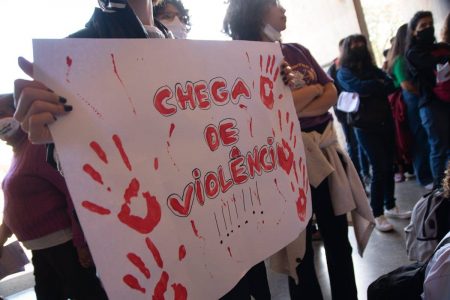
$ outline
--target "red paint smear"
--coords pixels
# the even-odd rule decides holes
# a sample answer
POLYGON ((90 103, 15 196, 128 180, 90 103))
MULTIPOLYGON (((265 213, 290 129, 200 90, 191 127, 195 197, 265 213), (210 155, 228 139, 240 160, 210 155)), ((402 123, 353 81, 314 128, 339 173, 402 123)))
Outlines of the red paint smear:
POLYGON ((113 70, 116 76, 120 82, 122 86, 125 90, 128 96, 128 99, 133 109, 133 112, 136 116, 136 110, 134 106, 133 102, 131 98, 128 94, 128 91, 127 91, 123 81, 120 76, 118 72, 115 60, 115 58, 114 54, 111 53, 112 62, 113 66, 113 70))
POLYGON ((289 112, 286 112, 286 123, 289 123, 290 116, 289 112))
POLYGON ((114 134, 112 138, 117 148, 118 149, 123 161, 127 168, 131 171, 132 169, 130 162, 126 153, 123 147, 122 142, 119 136, 114 134))
POLYGON ((169 149, 171 145, 169 141, 166 142, 167 146, 166 150, 169 157, 172 162, 173 166, 177 169, 178 173, 180 170, 174 160, 171 154, 170 149, 169 149))
POLYGON ((102 148, 96 141, 92 141, 90 144, 90 146, 101 160, 105 163, 108 164, 108 161, 107 156, 103 149, 102 148))
POLYGON ((307 200, 306 195, 304 190, 299 188, 299 193, 298 198, 296 203, 297 209, 297 213, 300 220, 300 221, 304 222, 305 221, 306 213, 306 206, 307 200))
POLYGON ((279 125, 281 132, 282 130, 282 125, 281 112, 282 111, 278 110, 279 125))
POLYGON ((292 140, 293 131, 294 127, 294 123, 292 122, 291 121, 290 132, 290 140, 292 140))
POLYGON ((299 184, 299 179, 297 171, 297 166, 294 160, 294 172, 297 184, 299 184))
POLYGON ((175 128, 175 124, 171 123, 169 133, 169 138, 171 138, 174 130, 175 128))
POLYGON ((89 201, 86 200, 82 202, 82 206, 92 212, 101 215, 108 215, 112 212, 110 210, 93 203, 89 201))
POLYGON ((102 114, 90 103, 83 97, 79 94, 76 95, 81 98, 84 103, 89 106, 89 108, 93 110, 96 114, 98 117, 103 118, 102 114))
POLYGON ((84 172, 88 174, 93 180, 103 185, 103 181, 100 173, 93 168, 90 164, 85 164, 83 167, 84 172))
POLYGON ((272 132, 274 138, 275 136, 275 132, 273 128, 272 127, 272 132))
POLYGON ((191 226, 196 237, 200 239, 205 239, 201 236, 200 236, 195 224, 193 220, 189 221, 191 222, 191 226))
POLYGON ((278 97, 279 100, 282 100, 284 97, 283 93, 282 95, 281 93, 278 97))
POLYGON ((70 83, 69 76, 71 70, 72 62, 73 62, 71 58, 72 57, 67 56, 66 59, 66 64, 68 68, 66 74, 66 82, 69 83, 70 83))
POLYGON ((145 294, 146 290, 145 288, 141 287, 141 286, 138 281, 133 275, 128 274, 123 277, 123 279, 124 283, 128 285, 131 288, 135 290, 137 290, 144 294, 145 294))
POLYGON ((173 288, 174 292, 174 300, 186 300, 187 298, 187 289, 181 284, 180 284, 175 283, 170 286, 173 288))
POLYGON ((131 202, 131 198, 135 198, 138 200, 140 199, 137 198, 140 185, 137 179, 133 178, 130 182, 129 185, 124 194, 124 198, 125 202, 122 206, 120 211, 117 215, 119 221, 142 234, 147 234, 153 231, 153 230, 158 224, 161 218, 161 208, 155 196, 153 196, 148 192, 141 193, 144 198, 147 209, 147 213, 145 217, 136 216, 131 214, 131 210, 129 206, 131 202))
POLYGON ((233 257, 231 251, 230 247, 227 247, 228 252, 231 258, 233 257))
POLYGON ((162 270, 163 266, 163 261, 162 259, 159 251, 152 241, 147 237, 145 240, 146 243, 148 248, 151 252, 159 268, 160 267, 162 270))
POLYGON ((158 158, 155 158, 154 161, 154 169, 157 170, 158 170, 159 166, 159 163, 158 158))
POLYGON ((167 272, 163 271, 163 272, 161 275, 161 277, 157 284, 156 284, 153 296, 152 295, 152 300, 165 300, 164 295, 167 290, 168 280, 169 280, 169 276, 167 272))
POLYGON ((289 175, 294 162, 294 155, 289 144, 283 138, 282 141, 282 146, 277 145, 277 152, 278 156, 279 164, 285 172, 289 175), (287 151, 287 155, 286 157, 286 153, 287 151))
POLYGON ((270 74, 273 74, 273 70, 275 62, 275 55, 272 55, 272 61, 270 69, 270 74))
POLYGON ((250 64, 250 60, 248 52, 246 52, 246 56, 249 64, 250 64))
POLYGON ((295 183, 291 182, 291 186, 292 192, 295 192, 295 189, 294 184, 295 183))
POLYGON ((253 117, 252 119, 251 117, 249 126, 250 128, 250 134, 252 138, 253 136, 253 117))
POLYGON ((277 79, 280 71, 279 72, 279 67, 277 67, 277 69, 275 71, 275 76, 273 80, 275 83, 277 79))
POLYGON ((71 67, 72 66, 72 62, 73 62, 70 56, 67 56, 66 59, 66 63, 68 67, 71 67))
POLYGON ((294 150, 296 148, 297 138, 298 137, 294 136, 294 150))
POLYGON ((263 62, 263 58, 261 54, 260 57, 260 65, 261 73, 263 71, 263 67, 262 66, 263 62))
POLYGON ((247 109, 247 106, 243 104, 239 104, 239 107, 242 109, 247 109))
POLYGON ((108 192, 111 192, 111 188, 109 186, 107 189, 108 192))
POLYGON ((271 62, 271 57, 269 54, 266 67, 266 73, 269 73, 269 69, 271 62))
POLYGON ((148 279, 150 278, 150 271, 146 266, 141 257, 140 257, 134 253, 129 253, 128 252, 127 257, 133 265, 135 265, 144 276, 148 279))
POLYGON ((179 261, 181 261, 185 258, 186 254, 186 249, 184 245, 181 245, 179 248, 179 261))
POLYGON ((286 203, 287 201, 287 200, 282 193, 278 185, 277 179, 275 177, 274 182, 275 184, 279 194, 280 194, 285 201, 286 203))

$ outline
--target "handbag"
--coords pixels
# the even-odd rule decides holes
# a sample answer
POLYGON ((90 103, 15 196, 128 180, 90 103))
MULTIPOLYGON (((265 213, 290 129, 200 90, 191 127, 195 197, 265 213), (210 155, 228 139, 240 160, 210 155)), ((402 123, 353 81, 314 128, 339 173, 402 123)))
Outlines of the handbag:
POLYGON ((360 103, 359 93, 348 92, 342 91, 339 95, 337 103, 337 109, 343 112, 350 113, 352 113, 358 111, 360 103))

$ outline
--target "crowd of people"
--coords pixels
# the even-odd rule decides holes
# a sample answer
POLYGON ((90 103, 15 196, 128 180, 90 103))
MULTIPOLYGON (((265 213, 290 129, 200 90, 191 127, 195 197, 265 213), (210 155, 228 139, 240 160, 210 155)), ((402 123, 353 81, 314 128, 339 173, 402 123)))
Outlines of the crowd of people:
MULTIPOLYGON (((449 143, 450 101, 449 72, 450 49, 449 16, 442 32, 442 42, 435 42, 432 13, 423 11, 416 13, 409 23, 400 27, 389 51, 385 71, 377 67, 371 54, 369 41, 361 34, 349 35, 339 43, 340 55, 327 74, 306 47, 296 43, 282 43, 281 34, 286 28, 285 10, 277 0, 230 0, 222 28, 233 40, 280 43, 285 60, 282 76, 291 89, 306 151, 307 169, 311 187, 313 213, 324 244, 332 299, 357 299, 357 290, 348 231, 347 214, 351 215, 359 252, 363 253, 374 227, 382 232, 394 230, 389 218, 410 219, 411 212, 399 210, 394 195, 396 172, 403 173, 410 164, 419 183, 434 190, 441 189, 450 154, 449 143), (336 104, 339 97, 352 94, 359 104, 356 110, 344 111, 336 104), (332 106, 345 134, 347 151, 340 147, 330 110, 332 106)), ((5 196, 4 221, 0 228, 0 245, 4 244, 13 232, 26 248, 32 250, 37 299, 105 299, 106 295, 98 279, 63 177, 58 171, 57 158, 48 126, 73 109, 68 100, 56 94, 40 82, 16 79, 14 94, 0 97, 0 138, 11 146, 14 152, 13 163, 2 185, 5 196), (39 209, 30 214, 30 206, 38 202, 39 209)), ((68 38, 186 38, 191 26, 189 13, 180 0, 99 0, 99 6, 85 28, 72 34, 68 38)), ((288 251, 298 253, 296 263, 289 263, 289 293, 292 299, 323 299, 314 264, 314 251, 312 245, 313 223, 311 219, 306 229, 292 245, 303 245, 288 251)), ((271 299, 264 261, 251 269, 223 299, 271 299)), ((19 64, 23 71, 33 78, 33 65, 21 57, 19 64)), ((283 260, 282 251, 271 258, 273 262, 283 260)))

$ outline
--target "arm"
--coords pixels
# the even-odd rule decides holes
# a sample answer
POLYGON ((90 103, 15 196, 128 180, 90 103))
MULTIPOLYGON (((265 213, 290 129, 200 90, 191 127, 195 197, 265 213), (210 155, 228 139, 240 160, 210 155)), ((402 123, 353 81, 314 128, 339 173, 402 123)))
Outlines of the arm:
POLYGON ((383 89, 383 83, 378 80, 372 79, 368 80, 364 80, 360 79, 353 74, 349 69, 345 68, 340 68, 337 74, 338 81, 341 88, 345 91, 351 92, 355 92, 361 95, 375 94, 379 92, 380 89, 383 89))
POLYGON ((319 84, 315 84, 307 86, 296 90, 292 90, 292 94, 295 108, 298 116, 300 116, 301 112, 303 111, 305 107, 312 103, 312 102, 323 94, 324 90, 323 86, 319 84))
POLYGON ((3 247, 6 242, 8 239, 12 234, 12 232, 5 223, 2 223, 0 226, 0 258, 2 255, 3 247))
POLYGON ((332 106, 336 104, 337 98, 337 91, 333 83, 330 82, 325 85, 323 94, 303 108, 303 110, 298 113, 298 117, 309 117, 318 116, 323 114, 327 112, 332 106))
POLYGON ((441 56, 434 56, 428 51, 420 49, 413 47, 407 51, 406 56, 407 59, 414 67, 415 68, 420 71, 421 70, 433 68, 439 63, 445 63, 445 62, 448 58, 449 57, 441 56))
POLYGON ((418 96, 419 96, 419 92, 418 90, 410 81, 406 80, 402 82, 401 81, 400 85, 402 89, 407 91, 418 96))

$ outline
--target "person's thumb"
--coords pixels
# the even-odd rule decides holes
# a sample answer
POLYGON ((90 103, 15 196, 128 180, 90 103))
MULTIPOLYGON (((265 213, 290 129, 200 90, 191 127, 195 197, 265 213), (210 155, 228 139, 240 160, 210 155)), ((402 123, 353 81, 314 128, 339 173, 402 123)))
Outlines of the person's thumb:
POLYGON ((18 64, 19 66, 22 70, 25 73, 29 76, 34 79, 33 74, 33 64, 27 60, 23 57, 19 57, 18 60, 18 64))

